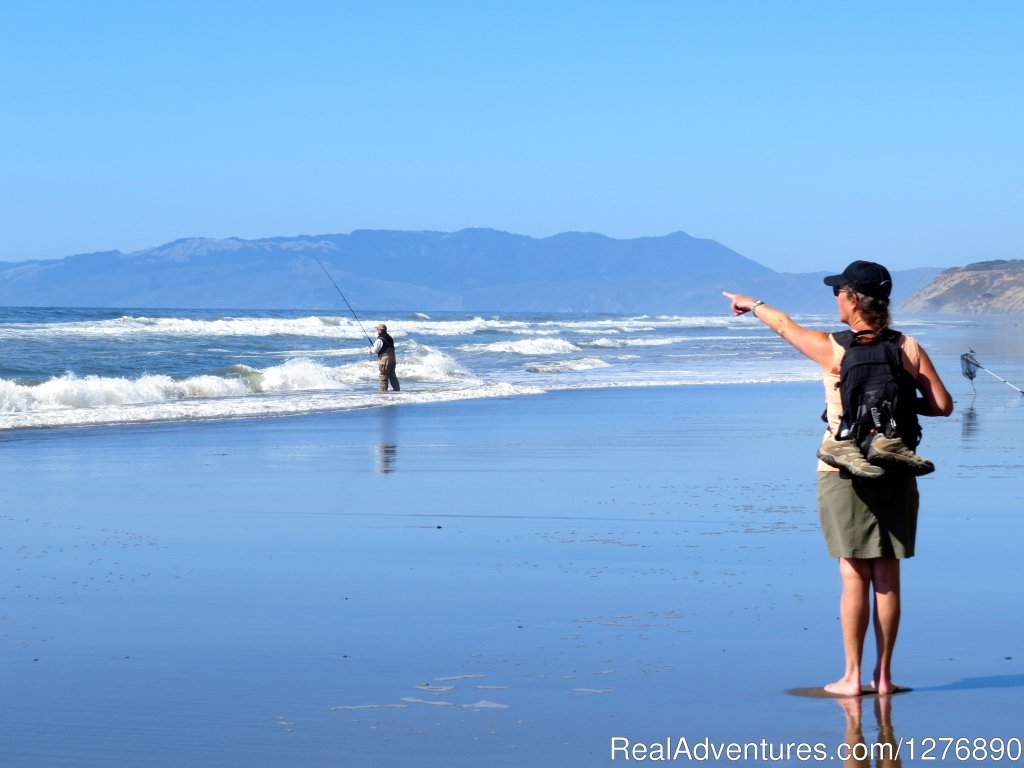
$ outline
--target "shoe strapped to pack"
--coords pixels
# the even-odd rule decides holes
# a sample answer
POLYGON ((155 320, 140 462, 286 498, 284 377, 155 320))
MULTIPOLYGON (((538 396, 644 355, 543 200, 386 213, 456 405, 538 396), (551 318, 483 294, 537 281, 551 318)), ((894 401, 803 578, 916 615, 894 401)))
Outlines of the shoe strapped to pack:
POLYGON ((867 454, 867 460, 874 465, 880 465, 893 469, 899 469, 917 476, 925 475, 934 471, 934 464, 929 460, 917 454, 906 446, 902 439, 898 437, 886 437, 882 434, 876 434, 872 439, 867 454))
POLYGON ((840 469, 844 469, 852 475, 864 479, 876 479, 884 475, 885 471, 882 467, 869 463, 853 440, 838 440, 832 437, 826 437, 817 453, 818 458, 830 466, 840 469))

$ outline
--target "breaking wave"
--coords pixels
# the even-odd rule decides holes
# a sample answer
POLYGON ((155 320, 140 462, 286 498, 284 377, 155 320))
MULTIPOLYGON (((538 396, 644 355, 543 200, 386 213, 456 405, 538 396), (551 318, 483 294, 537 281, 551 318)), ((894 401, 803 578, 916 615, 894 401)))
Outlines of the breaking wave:
POLYGON ((810 380, 817 377, 817 370, 762 325, 730 317, 657 315, 611 316, 520 314, 501 316, 444 312, 365 316, 361 324, 344 314, 284 311, 220 312, 213 310, 104 310, 46 309, 23 311, 0 312, 0 340, 6 352, 0 363, 0 429, 267 416, 479 397, 502 396, 559 389, 810 380), (387 322, 397 342, 401 397, 382 398, 378 391, 378 369, 363 332, 379 321, 387 322))
POLYGON ((549 338, 533 338, 514 341, 505 341, 480 344, 469 344, 460 346, 458 350, 466 352, 478 352, 509 353, 523 355, 567 354, 579 351, 579 347, 572 343, 563 339, 549 338))
POLYGON ((532 364, 527 366, 527 370, 537 373, 558 373, 583 371, 611 367, 611 364, 600 359, 596 358, 581 358, 571 360, 532 364))
MULTIPOLYGON (((372 390, 378 376, 376 363, 370 359, 332 367, 308 358, 294 358, 281 364, 260 369, 240 363, 207 373, 178 379, 167 375, 141 375, 137 377, 81 376, 70 371, 37 384, 27 384, 0 378, 0 428, 33 424, 94 423, 95 414, 70 421, 57 415, 63 411, 109 410, 102 422, 161 419, 168 406, 187 402, 249 399, 262 402, 265 395, 287 395, 323 392, 346 396, 372 390), (150 410, 142 419, 137 408, 134 417, 118 418, 112 415, 117 406, 149 406, 150 410)), ((402 379, 430 384, 438 389, 479 386, 480 382, 444 353, 418 344, 403 360, 402 379)), ((203 406, 193 405, 191 409, 209 415, 229 416, 256 412, 248 405, 235 404, 218 406, 208 403, 203 406)), ((287 412, 303 410, 303 406, 294 402, 287 412)), ((322 399, 315 401, 318 409, 326 407, 322 399)))

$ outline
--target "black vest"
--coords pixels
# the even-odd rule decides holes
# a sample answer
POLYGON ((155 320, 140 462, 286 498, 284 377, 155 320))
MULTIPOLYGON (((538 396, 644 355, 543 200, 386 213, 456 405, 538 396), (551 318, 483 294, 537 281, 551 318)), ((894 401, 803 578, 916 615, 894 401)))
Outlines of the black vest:
POLYGON ((383 342, 381 349, 377 353, 379 359, 387 354, 394 354, 395 346, 392 337, 385 331, 380 334, 378 338, 383 342))

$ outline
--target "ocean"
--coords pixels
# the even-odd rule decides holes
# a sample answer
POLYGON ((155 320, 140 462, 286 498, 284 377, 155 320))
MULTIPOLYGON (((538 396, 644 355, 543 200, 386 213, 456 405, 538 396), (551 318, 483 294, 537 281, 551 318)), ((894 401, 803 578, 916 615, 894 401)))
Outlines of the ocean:
MULTIPOLYGON (((1024 382, 1020 338, 1013 320, 898 318, 896 326, 922 340, 957 402, 952 418, 925 420, 924 452, 939 469, 923 479, 918 555, 905 566, 896 677, 912 694, 843 703, 804 695, 843 673, 837 575, 819 533, 814 483, 822 395, 817 370, 754 318, 727 316, 718 316, 611 316, 367 313, 363 325, 386 321, 397 339, 402 393, 382 396, 360 327, 345 313, 38 309, 0 311, 0 540, 0 677, 4 682, 0 755, 19 768, 167 767, 328 768, 353 764, 429 768, 619 765, 608 753, 612 741, 822 744, 832 753, 849 740, 1015 739, 1024 683, 1019 650, 1021 599, 1013 564, 1020 531, 1022 397, 983 372, 972 385, 960 375, 959 354, 973 347, 981 363, 1017 386, 1024 382)), ((835 330, 834 317, 798 317, 806 325, 835 330)), ((903 766, 927 763, 904 751, 903 766)), ((864 678, 875 658, 870 638, 864 678)))
MULTIPOLYGON (((264 417, 476 398, 511 396, 566 389, 808 381, 819 378, 817 368, 752 317, 730 317, 724 299, 722 315, 611 315, 439 313, 365 313, 360 323, 342 311, 251 311, 42 308, 0 308, 0 429, 36 428, 264 417), (384 396, 378 392, 375 360, 367 351, 375 323, 386 321, 397 345, 402 393, 384 396)), ((1004 365, 1004 375, 1020 371, 1020 343, 1005 343, 1015 336, 994 320, 904 319, 897 327, 918 336, 935 357, 945 378, 957 374, 959 353, 975 347, 985 366, 1004 365)), ((796 316, 798 321, 813 328, 836 329, 834 317, 796 316)))

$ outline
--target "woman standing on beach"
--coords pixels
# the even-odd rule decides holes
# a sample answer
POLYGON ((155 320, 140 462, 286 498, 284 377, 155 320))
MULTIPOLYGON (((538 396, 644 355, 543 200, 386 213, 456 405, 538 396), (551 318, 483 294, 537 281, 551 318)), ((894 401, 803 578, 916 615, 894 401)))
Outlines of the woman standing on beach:
MULTIPOLYGON (((824 687, 829 693, 845 696, 861 695, 861 663, 871 610, 870 589, 874 589, 874 630, 878 652, 871 685, 880 695, 896 692, 891 675, 891 661, 900 619, 900 559, 913 557, 919 496, 913 475, 893 473, 871 480, 854 479, 819 461, 817 487, 819 514, 830 556, 838 558, 842 587, 840 606, 845 656, 845 672, 839 680, 824 687)), ((821 367, 824 380, 828 429, 826 440, 837 430, 842 408, 837 387, 841 362, 846 351, 829 333, 803 328, 783 312, 747 295, 725 293, 736 316, 749 312, 821 367)), ((841 274, 825 278, 824 283, 834 288, 839 320, 855 331, 883 331, 889 327, 889 298, 893 282, 885 266, 871 262, 854 261, 841 274)), ((921 393, 916 411, 927 416, 949 416, 953 409, 952 400, 924 349, 910 336, 901 336, 899 342, 903 364, 921 393)))

